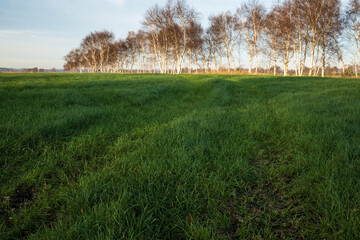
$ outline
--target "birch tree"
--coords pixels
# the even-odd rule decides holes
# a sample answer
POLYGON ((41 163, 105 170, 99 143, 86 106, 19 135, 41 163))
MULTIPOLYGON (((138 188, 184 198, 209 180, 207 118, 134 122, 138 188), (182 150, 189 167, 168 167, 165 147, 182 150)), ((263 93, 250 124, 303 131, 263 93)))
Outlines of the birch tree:
POLYGON ((191 70, 193 61, 194 61, 196 68, 196 72, 199 67, 201 67, 201 64, 200 66, 199 61, 201 58, 201 51, 203 43, 203 39, 202 37, 203 33, 203 29, 201 25, 199 23, 195 22, 191 22, 188 27, 187 29, 189 41, 188 46, 189 69, 191 73, 191 70))
POLYGON ((99 56, 98 61, 98 65, 99 69, 101 72, 105 71, 105 65, 106 61, 109 57, 111 44, 114 42, 114 34, 106 30, 99 32, 95 32, 95 34, 93 36, 95 40, 98 50, 99 56))
POLYGON ((275 76, 277 73, 278 47, 279 49, 279 28, 277 25, 276 17, 277 19, 277 14, 274 9, 266 16, 265 22, 264 20, 265 25, 264 30, 265 35, 264 36, 264 46, 262 49, 263 54, 269 58, 270 62, 274 63, 273 64, 273 75, 275 76))
POLYGON ((236 38, 237 31, 236 31, 238 19, 237 16, 232 14, 228 11, 229 12, 218 14, 220 15, 214 16, 213 16, 209 18, 211 27, 212 30, 215 35, 219 36, 219 41, 221 41, 221 45, 225 47, 226 51, 226 55, 228 67, 227 68, 230 72, 232 65, 234 69, 235 67, 235 63, 233 55, 233 52, 237 37, 236 38))
POLYGON ((284 66, 284 76, 287 76, 289 64, 291 60, 294 55, 294 47, 295 31, 295 27, 293 13, 293 6, 290 1, 286 1, 280 6, 275 7, 274 11, 277 16, 275 18, 275 24, 278 28, 279 50, 280 55, 281 55, 284 66))
POLYGON ((301 14, 305 21, 304 21, 306 32, 306 36, 307 40, 310 44, 311 49, 310 50, 310 67, 309 76, 310 76, 316 73, 315 68, 315 53, 321 39, 320 32, 321 31, 319 23, 320 23, 320 20, 326 9, 325 2, 328 0, 297 0, 297 7, 301 10, 301 14))
POLYGON ((197 19, 198 13, 194 10, 196 9, 191 8, 186 4, 185 0, 177 0, 174 5, 173 7, 175 15, 174 19, 180 28, 181 34, 181 46, 176 53, 177 71, 178 74, 181 73, 182 66, 184 61, 185 54, 188 50, 188 37, 187 30, 189 27, 189 25, 197 21, 197 19))
POLYGON ((296 74, 299 76, 302 76, 304 71, 307 57, 308 49, 308 37, 307 39, 308 28, 306 19, 303 16, 306 14, 301 6, 301 0, 293 0, 292 2, 293 8, 293 12, 295 35, 294 43, 295 57, 296 74))
POLYGON ((125 66, 128 60, 128 55, 127 46, 125 40, 121 40, 121 39, 114 43, 115 48, 115 52, 116 56, 115 59, 116 71, 119 72, 123 73, 125 69, 125 66))
MULTIPOLYGON (((219 68, 222 67, 223 47, 223 43, 222 38, 220 34, 218 34, 220 30, 218 29, 219 25, 215 24, 210 24, 210 25, 207 31, 207 38, 210 42, 209 47, 211 47, 211 51, 213 66, 214 70, 219 71, 219 68)), ((213 22, 214 15, 209 17, 209 23, 213 22)))
POLYGON ((323 13, 319 21, 320 31, 319 30, 320 39, 320 43, 322 51, 321 56, 321 61, 322 77, 326 76, 325 75, 326 61, 326 54, 328 50, 331 50, 331 48, 334 44, 334 39, 336 44, 337 42, 335 36, 342 33, 342 26, 340 10, 340 0, 328 0, 323 2, 323 9, 324 7, 323 13))
POLYGON ((358 63, 357 59, 359 58, 360 52, 360 1, 358 0, 350 0, 349 4, 347 7, 346 13, 347 17, 346 19, 346 23, 348 30, 347 37, 352 44, 353 46, 353 58, 356 77, 357 77, 357 67, 358 63))
POLYGON ((88 66, 90 67, 92 72, 96 72, 98 69, 98 56, 97 39, 95 35, 95 33, 91 33, 85 37, 82 41, 80 47, 80 51, 82 56, 85 60, 86 61, 88 66))
POLYGON ((164 52, 166 52, 166 47, 167 41, 163 39, 160 42, 161 34, 164 39, 164 35, 166 37, 163 27, 162 22, 163 24, 162 11, 157 4, 155 6, 148 10, 145 15, 145 19, 142 23, 144 30, 148 33, 150 44, 150 49, 152 53, 153 57, 152 58, 155 65, 155 61, 156 62, 159 68, 162 73, 164 72, 163 62, 164 56, 164 52), (164 45, 165 41, 165 51, 162 45, 164 45), (162 42, 163 44, 160 43, 162 42))
POLYGON ((240 9, 237 10, 237 13, 242 22, 243 30, 244 35, 247 43, 249 54, 250 59, 249 64, 249 73, 253 72, 252 71, 254 57, 256 62, 255 69, 255 73, 259 72, 258 71, 258 40, 261 33, 264 27, 264 22, 266 15, 266 11, 264 5, 260 4, 258 0, 251 0, 248 2, 243 4, 240 9))
POLYGON ((64 66, 63 66, 65 70, 71 72, 75 72, 77 68, 81 69, 81 65, 82 59, 81 61, 82 55, 81 57, 80 49, 73 49, 75 50, 71 50, 66 56, 64 56, 65 63, 64 66))

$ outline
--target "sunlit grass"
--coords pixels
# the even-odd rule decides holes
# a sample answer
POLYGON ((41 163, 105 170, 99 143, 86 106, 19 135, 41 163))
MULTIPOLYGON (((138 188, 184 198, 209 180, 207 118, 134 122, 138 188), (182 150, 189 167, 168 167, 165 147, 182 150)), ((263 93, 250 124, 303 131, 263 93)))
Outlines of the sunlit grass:
POLYGON ((0 239, 28 238, 33 239, 202 239, 291 238, 324 239, 334 238, 353 239, 360 237, 360 81, 353 79, 332 79, 284 77, 207 75, 128 75, 106 74, 0 74, 0 239))

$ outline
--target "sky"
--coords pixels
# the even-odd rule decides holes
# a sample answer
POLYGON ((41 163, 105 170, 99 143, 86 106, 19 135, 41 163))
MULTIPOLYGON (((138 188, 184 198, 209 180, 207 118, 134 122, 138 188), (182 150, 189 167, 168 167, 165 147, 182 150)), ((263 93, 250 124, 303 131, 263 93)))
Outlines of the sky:
MULTIPOLYGON (((167 0, 24 0, 0 0, 0 67, 17 68, 31 68, 35 67, 48 69, 54 67, 58 69, 62 68, 64 62, 63 57, 70 51, 78 46, 83 38, 92 31, 108 30, 113 32, 117 38, 126 38, 128 31, 136 31, 141 28, 141 24, 145 12, 155 4, 164 5, 167 0)), ((233 12, 240 6, 243 0, 187 0, 188 5, 195 8, 199 12, 202 23, 206 26, 208 16, 229 10, 233 12)), ((258 0, 268 8, 270 8, 274 0, 258 0)))

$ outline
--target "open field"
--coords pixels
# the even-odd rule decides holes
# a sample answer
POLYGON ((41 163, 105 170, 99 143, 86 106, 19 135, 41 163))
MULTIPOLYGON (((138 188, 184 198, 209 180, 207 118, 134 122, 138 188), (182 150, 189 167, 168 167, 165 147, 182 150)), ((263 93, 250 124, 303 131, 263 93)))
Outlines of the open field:
POLYGON ((273 239, 360 239, 360 81, 356 79, 343 79, 221 75, 126 75, 104 74, 0 74, 0 239, 273 239))

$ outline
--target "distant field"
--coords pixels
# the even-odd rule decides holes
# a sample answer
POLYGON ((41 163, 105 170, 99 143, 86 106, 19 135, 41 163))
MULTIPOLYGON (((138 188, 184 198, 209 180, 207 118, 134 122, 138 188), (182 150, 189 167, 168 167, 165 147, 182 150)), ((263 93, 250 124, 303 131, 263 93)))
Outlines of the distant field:
POLYGON ((208 75, 127 75, 105 74, 0 74, 0 239, 272 239, 360 239, 360 79, 330 79, 285 77, 208 75))

